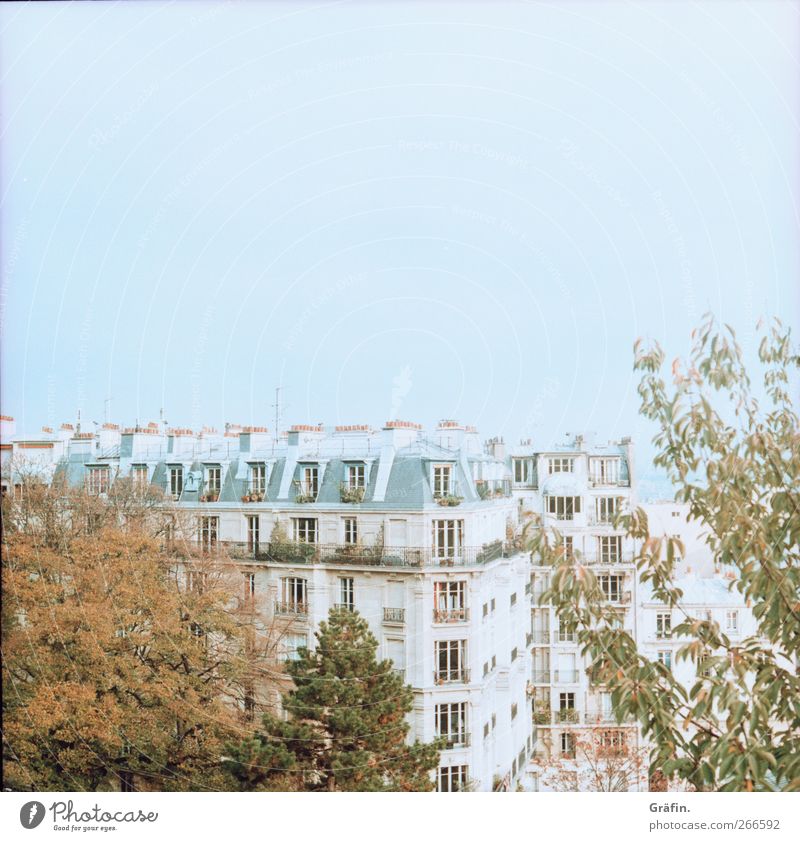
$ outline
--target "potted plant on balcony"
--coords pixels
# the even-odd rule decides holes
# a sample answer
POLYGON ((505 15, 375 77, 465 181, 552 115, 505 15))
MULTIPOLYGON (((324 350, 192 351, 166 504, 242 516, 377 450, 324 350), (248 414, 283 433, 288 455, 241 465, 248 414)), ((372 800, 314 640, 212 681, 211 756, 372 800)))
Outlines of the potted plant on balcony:
POLYGON ((475 482, 476 491, 478 495, 481 500, 485 500, 489 498, 491 494, 490 489, 486 480, 480 479, 475 482))
POLYGON ((462 497, 449 494, 437 496, 436 500, 439 505, 445 507, 452 507, 460 505, 462 501, 462 497))
POLYGON ((356 486, 352 487, 344 483, 340 483, 340 500, 344 503, 357 504, 363 501, 365 493, 365 488, 362 486, 356 486))
POLYGON ((219 495, 219 491, 212 491, 201 496, 200 499, 201 502, 214 502, 218 501, 219 495))

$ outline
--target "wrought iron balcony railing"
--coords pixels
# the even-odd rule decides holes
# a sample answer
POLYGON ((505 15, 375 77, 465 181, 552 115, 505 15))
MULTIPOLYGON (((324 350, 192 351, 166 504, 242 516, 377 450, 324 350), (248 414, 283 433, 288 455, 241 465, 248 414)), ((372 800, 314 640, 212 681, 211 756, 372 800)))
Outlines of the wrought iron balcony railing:
POLYGON ((308 603, 304 601, 276 601, 274 608, 275 613, 281 615, 294 615, 307 616, 309 608, 308 603))
POLYGON ((480 566, 501 557, 513 554, 512 550, 500 541, 479 547, 465 546, 452 548, 369 546, 345 544, 329 544, 294 541, 262 543, 256 548, 246 542, 219 541, 219 548, 228 552, 232 557, 290 564, 335 564, 390 567, 445 567, 480 566))
POLYGON ((552 681, 551 671, 547 670, 533 670, 531 678, 532 682, 538 684, 550 684, 552 681))
POLYGON ((532 645, 550 645, 551 636, 550 631, 534 630, 532 633, 532 645))
POLYGON ((461 607, 463 608, 437 609, 435 608, 433 612, 433 622, 439 624, 465 622, 469 620, 469 608, 461 607))
POLYGON ((386 623, 401 624, 405 623, 405 608, 387 607, 383 607, 383 621, 386 623))
POLYGON ((449 669, 447 670, 436 670, 434 673, 434 684, 439 685, 461 683, 465 684, 470 682, 470 669, 449 669))

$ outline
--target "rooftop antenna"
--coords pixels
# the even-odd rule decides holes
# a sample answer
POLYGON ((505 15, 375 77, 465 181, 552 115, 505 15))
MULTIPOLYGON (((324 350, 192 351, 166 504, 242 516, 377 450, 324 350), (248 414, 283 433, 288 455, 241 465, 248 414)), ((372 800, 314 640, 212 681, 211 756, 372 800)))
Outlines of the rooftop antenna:
POLYGON ((274 408, 275 414, 275 439, 279 438, 280 432, 281 411, 280 394, 284 387, 279 386, 275 388, 275 402, 272 407, 274 408))
POLYGON ((77 411, 77 416, 76 433, 79 433, 81 429, 81 411, 79 408, 77 411))
POLYGON ((109 395, 104 401, 104 422, 109 424, 110 418, 110 408, 111 398, 109 395))

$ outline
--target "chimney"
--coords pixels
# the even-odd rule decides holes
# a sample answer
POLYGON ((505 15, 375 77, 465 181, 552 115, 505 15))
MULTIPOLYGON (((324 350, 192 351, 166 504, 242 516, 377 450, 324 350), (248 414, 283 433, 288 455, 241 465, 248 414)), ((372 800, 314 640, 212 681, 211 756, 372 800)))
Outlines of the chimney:
POLYGON ((504 462, 506 458, 506 447, 503 437, 497 436, 489 439, 486 443, 486 452, 496 459, 504 462))
POLYGON ((15 420, 12 416, 0 415, 0 440, 6 442, 16 433, 16 427, 15 420))

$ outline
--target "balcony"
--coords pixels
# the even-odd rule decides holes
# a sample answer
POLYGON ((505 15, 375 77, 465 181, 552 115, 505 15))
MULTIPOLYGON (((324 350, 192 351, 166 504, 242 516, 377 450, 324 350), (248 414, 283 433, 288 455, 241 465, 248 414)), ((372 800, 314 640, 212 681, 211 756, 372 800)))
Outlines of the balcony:
POLYGON ((588 482, 590 487, 630 487, 630 481, 628 478, 614 477, 590 476, 588 482))
POLYGON ((308 617, 308 602, 292 601, 288 602, 284 601, 276 601, 274 604, 274 611, 276 615, 283 615, 308 617))
POLYGON ((435 685, 460 684, 468 684, 470 681, 470 669, 451 669, 447 670, 434 672, 434 681, 435 685))
POLYGON ((246 542, 220 541, 220 548, 225 548, 233 558, 252 559, 276 563, 296 564, 336 564, 404 568, 481 566, 499 558, 512 554, 512 549, 499 541, 479 547, 455 547, 448 550, 425 547, 406 547, 366 546, 358 544, 327 544, 296 541, 263 544, 254 552, 253 547, 246 542))
POLYGON ((533 670, 531 679, 534 684, 550 684, 552 681, 551 676, 551 672, 548 670, 533 670))
POLYGON ((618 721, 616 716, 611 710, 599 711, 585 712, 583 715, 583 720, 586 725, 602 725, 625 726, 634 726, 637 722, 636 718, 632 716, 624 716, 622 721, 618 721))
POLYGON ((531 635, 533 645, 550 645, 551 636, 550 631, 534 630, 531 635))
POLYGON ((405 679, 405 668, 392 668, 391 672, 402 680, 405 684, 406 677, 405 679))
POLYGON ((354 604, 350 603, 334 603, 334 610, 343 611, 354 612, 355 608, 354 604))
POLYGON ((670 639, 672 635, 671 630, 657 630, 654 636, 658 639, 670 639))
POLYGON ((557 631, 555 634, 555 643, 575 643, 576 639, 576 635, 574 632, 570 633, 570 632, 557 631))
POLYGON ((342 483, 340 485, 340 499, 341 503, 356 504, 363 502, 365 493, 365 487, 360 485, 352 486, 342 483))
POLYGON ((405 624, 405 608, 387 607, 383 607, 383 622, 389 624, 405 624))
POLYGON ((445 749, 458 749, 471 747, 471 734, 467 732, 460 732, 462 733, 444 734, 440 734, 436 737, 439 738, 444 737, 446 740, 445 745, 445 749))
POLYGON ((533 723, 540 726, 550 726, 552 713, 550 709, 533 710, 533 723))
POLYGON ((552 711, 552 722, 554 725, 573 724, 580 724, 580 715, 578 710, 574 709, 560 709, 552 711))
POLYGON ((553 682, 557 684, 571 684, 579 682, 579 670, 555 670, 553 673, 553 682))
POLYGON ((469 610, 463 607, 462 608, 440 609, 434 609, 433 614, 433 622, 437 624, 458 623, 469 621, 469 610))
POLYGON ((481 500, 486 500, 494 498, 502 498, 511 496, 511 481, 506 479, 494 480, 482 480, 480 479, 475 481, 475 488, 478 495, 481 500))

